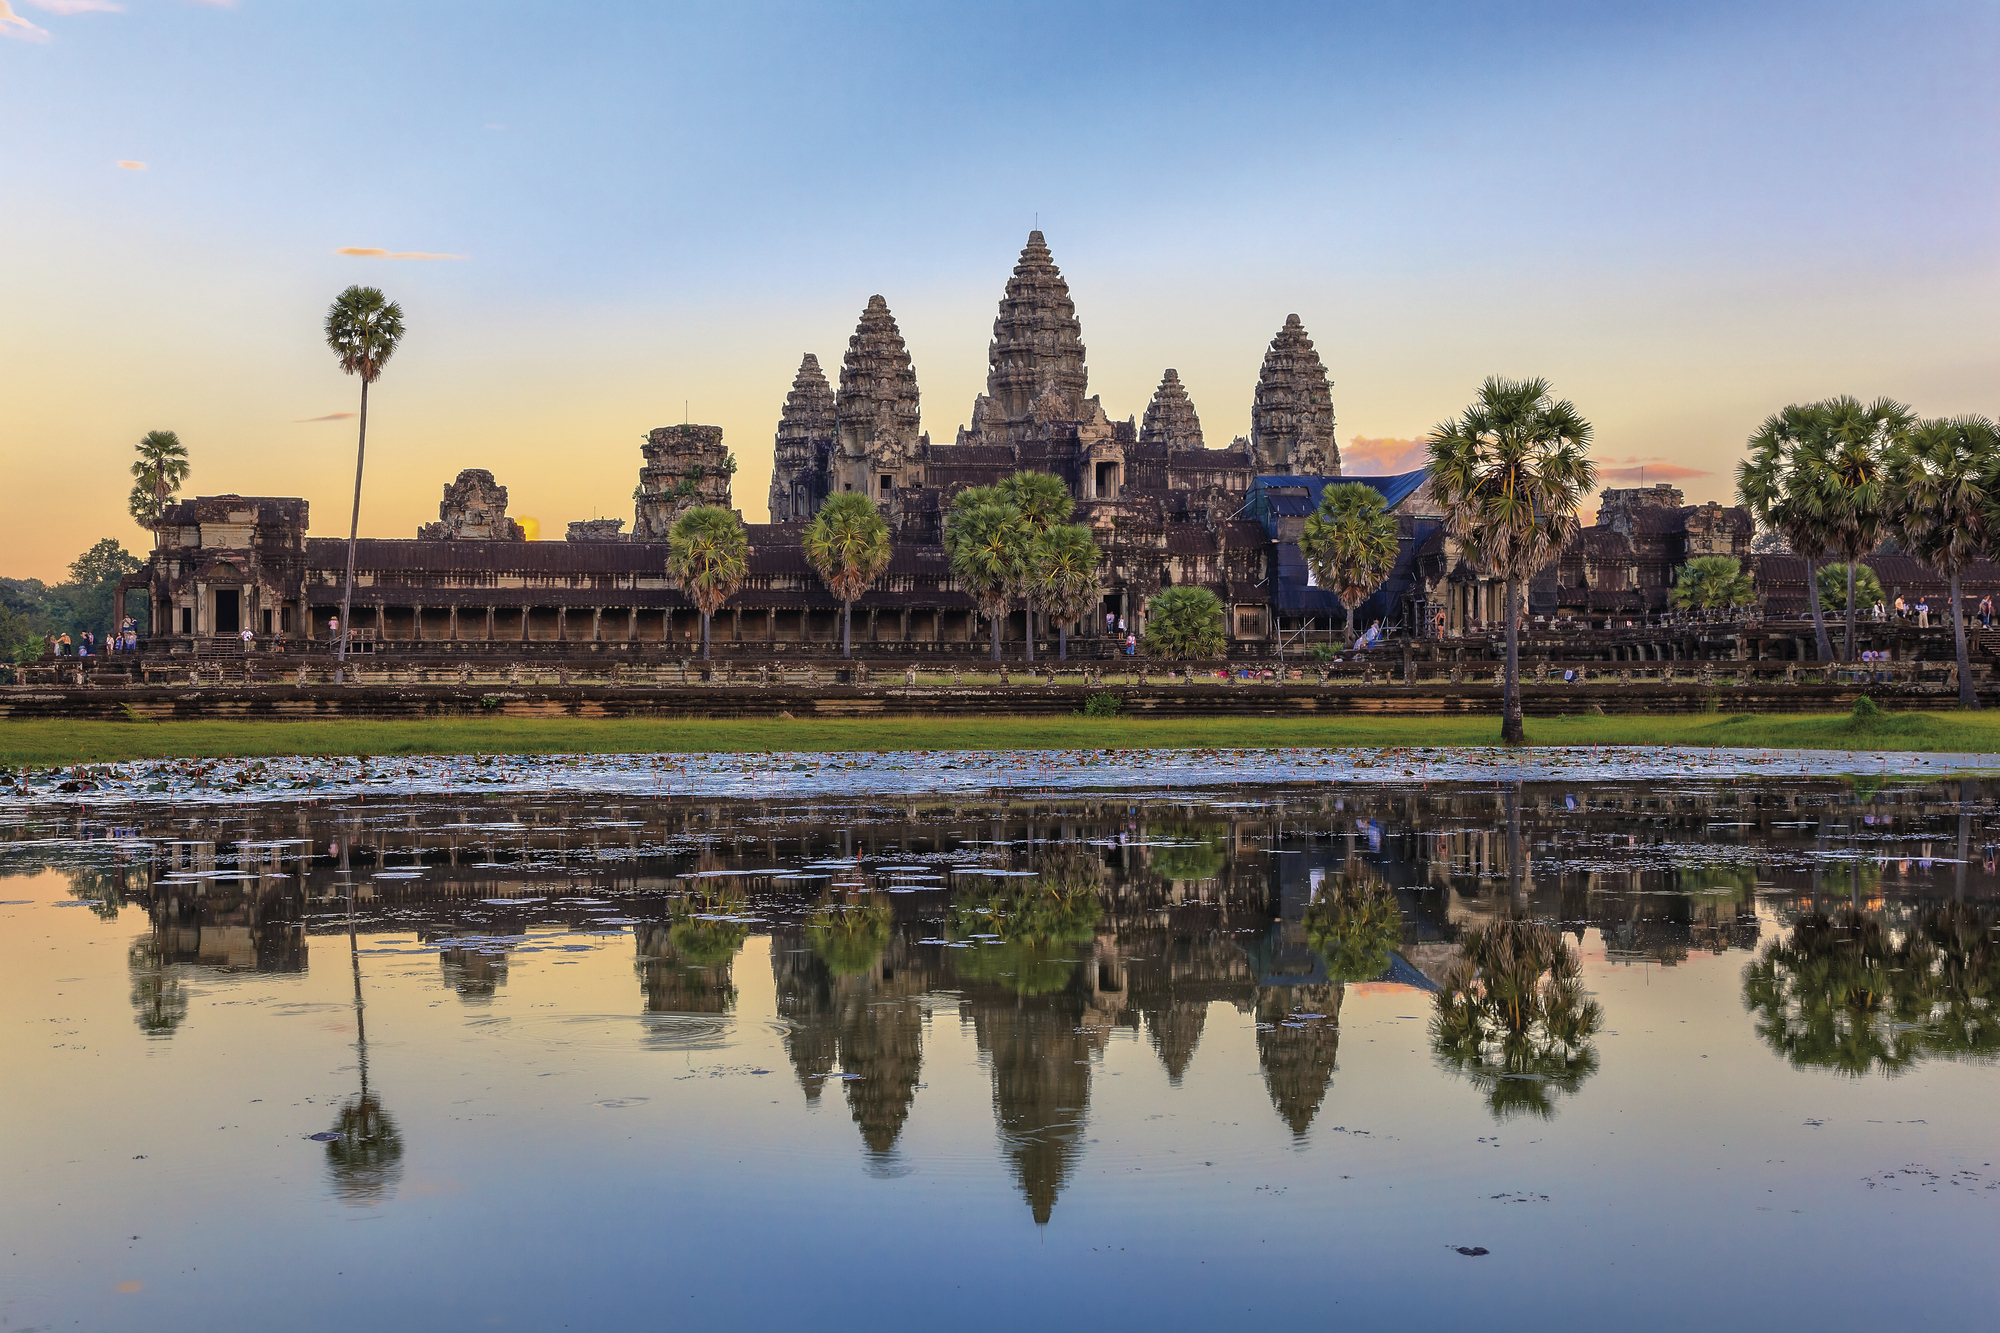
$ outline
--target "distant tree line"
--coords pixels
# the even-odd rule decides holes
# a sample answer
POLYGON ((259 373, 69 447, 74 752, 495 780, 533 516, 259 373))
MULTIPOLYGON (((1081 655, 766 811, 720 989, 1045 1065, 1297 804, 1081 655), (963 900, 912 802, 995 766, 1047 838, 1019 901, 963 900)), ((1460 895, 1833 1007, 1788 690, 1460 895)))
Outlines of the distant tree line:
MULTIPOLYGON (((0 651, 9 662, 26 662, 43 654, 48 636, 69 635, 74 644, 88 630, 101 641, 116 629, 113 612, 115 587, 121 578, 143 567, 143 562, 111 537, 101 539, 71 562, 66 581, 52 585, 35 578, 0 578, 0 651)), ((144 613, 135 605, 134 612, 144 629, 144 613)))

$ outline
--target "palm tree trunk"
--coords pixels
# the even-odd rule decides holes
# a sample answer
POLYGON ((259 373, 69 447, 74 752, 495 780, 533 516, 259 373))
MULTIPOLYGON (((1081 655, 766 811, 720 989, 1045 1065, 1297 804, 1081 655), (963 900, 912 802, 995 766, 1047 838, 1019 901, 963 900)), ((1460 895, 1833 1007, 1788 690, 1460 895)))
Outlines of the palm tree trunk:
POLYGON ((710 612, 704 609, 701 613, 701 632, 702 657, 705 662, 710 659, 710 630, 711 616, 710 612))
POLYGON ((1952 603, 1956 658, 1959 682, 1959 697, 1961 708, 1977 709, 1978 705, 1969 662, 1965 616, 1962 600, 1959 570, 1953 569, 1949 578, 1952 603))
POLYGON ((1817 581, 1818 565, 1814 557, 1806 557, 1807 573, 1807 589, 1815 630, 1817 652, 1821 663, 1832 660, 1832 651, 1819 594, 1817 581))
POLYGON ((1025 598, 1026 618, 1025 622, 1026 632, 1025 660, 1031 663, 1035 660, 1035 610, 1033 596, 1025 598))
POLYGON ((1505 634, 1506 649, 1503 691, 1503 743, 1510 745, 1525 744, 1519 685, 1519 619, 1516 612, 1519 600, 1519 581, 1511 577, 1507 582, 1507 596, 1505 634))
POLYGON ((843 619, 842 628, 843 658, 851 658, 851 601, 843 599, 843 619))
POLYGON ((365 370, 362 376, 356 475, 337 645, 335 683, 344 683, 344 665, 349 639, 351 619, 351 596, 355 570, 359 503, 361 497, 365 444, 368 380, 365 370))
POLYGON ((1855 621, 1856 617, 1855 596, 1855 557, 1850 556, 1846 564, 1846 595, 1844 661, 1851 663, 1854 659, 1855 621))

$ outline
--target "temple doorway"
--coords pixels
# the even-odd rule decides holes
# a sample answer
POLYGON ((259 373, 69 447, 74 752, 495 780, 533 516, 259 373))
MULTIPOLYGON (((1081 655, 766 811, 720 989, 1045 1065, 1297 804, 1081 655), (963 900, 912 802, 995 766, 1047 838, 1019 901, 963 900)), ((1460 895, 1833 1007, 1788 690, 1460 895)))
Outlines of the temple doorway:
POLYGON ((235 635, 241 630, 241 594, 239 589, 217 589, 215 593, 215 633, 219 635, 235 635))

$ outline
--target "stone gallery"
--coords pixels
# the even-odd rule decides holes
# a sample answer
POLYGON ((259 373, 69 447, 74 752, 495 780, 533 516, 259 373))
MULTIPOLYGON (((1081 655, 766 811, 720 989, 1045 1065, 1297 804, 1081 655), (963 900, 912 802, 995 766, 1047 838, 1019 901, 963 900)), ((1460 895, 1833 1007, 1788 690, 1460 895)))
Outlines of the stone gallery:
MULTIPOLYGON (((1334 598, 1311 581, 1295 540, 1325 485, 1341 479, 1331 379, 1298 315, 1288 315, 1269 342, 1251 401, 1251 434, 1210 448, 1188 387, 1167 367, 1142 416, 1113 420, 1089 386, 1080 318, 1041 231, 1032 232, 1006 285, 994 324, 986 386, 949 445, 920 430, 919 384, 910 352, 884 297, 870 297, 842 358, 836 388, 813 353, 804 355, 778 417, 766 523, 749 525, 749 577, 715 620, 716 647, 747 652, 838 639, 839 603, 811 571, 800 546, 804 525, 831 494, 863 493, 879 507, 895 538, 890 569, 855 606, 855 636, 864 651, 983 651, 988 631, 971 597, 954 584, 942 543, 943 517, 957 492, 1027 469, 1061 477, 1102 551, 1100 607, 1073 630, 1086 641, 1121 623, 1138 632, 1148 597, 1171 584, 1207 587, 1223 602, 1227 637, 1245 649, 1346 624, 1334 598)), ((486 469, 467 469, 445 487, 437 518, 409 540, 367 539, 358 542, 352 628, 366 640, 499 644, 545 642, 671 646, 692 642, 699 617, 667 570, 665 539, 674 521, 693 505, 731 506, 734 463, 717 426, 655 428, 645 437, 630 533, 621 518, 570 522, 565 542, 531 542, 507 512, 507 489, 486 469)), ((340 604, 346 542, 309 536, 305 500, 223 495, 183 500, 164 511, 149 566, 126 581, 158 608, 153 637, 324 638, 340 604)), ((1535 614, 1637 614, 1662 609, 1675 566, 1696 554, 1747 555, 1752 531, 1744 510, 1683 505, 1676 489, 1604 491, 1600 520, 1529 589, 1535 614)), ((1402 554, 1395 573, 1358 616, 1431 633, 1440 608, 1453 635, 1499 621, 1499 587, 1459 555, 1418 472, 1352 478, 1380 489, 1401 524, 1402 554)), ((1002 641, 1020 643, 1027 617, 1017 609, 1002 627, 1002 641)))

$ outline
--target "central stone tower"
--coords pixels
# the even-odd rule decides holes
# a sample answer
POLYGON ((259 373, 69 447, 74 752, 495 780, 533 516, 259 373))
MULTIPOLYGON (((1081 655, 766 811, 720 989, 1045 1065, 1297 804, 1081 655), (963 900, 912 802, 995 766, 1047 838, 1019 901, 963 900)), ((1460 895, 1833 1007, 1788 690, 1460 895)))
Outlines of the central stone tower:
POLYGON ((919 393, 914 369, 902 335, 882 295, 869 298, 843 360, 834 412, 836 437, 829 479, 829 493, 850 492, 867 495, 886 508, 893 507, 899 489, 921 486, 919 393))

